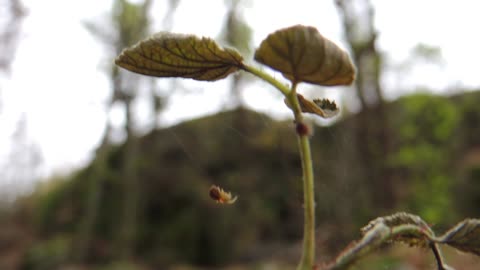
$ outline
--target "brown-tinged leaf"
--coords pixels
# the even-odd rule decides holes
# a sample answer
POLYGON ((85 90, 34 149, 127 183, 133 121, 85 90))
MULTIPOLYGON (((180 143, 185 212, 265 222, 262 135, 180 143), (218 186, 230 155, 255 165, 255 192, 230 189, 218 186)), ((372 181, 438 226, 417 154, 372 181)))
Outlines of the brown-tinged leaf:
POLYGON ((389 216, 381 217, 375 219, 369 222, 370 223, 361 229, 362 233, 365 234, 370 230, 377 224, 383 224, 388 227, 392 229, 398 226, 405 225, 414 225, 421 229, 423 236, 413 232, 411 233, 404 233, 396 235, 393 241, 398 242, 402 242, 412 246, 416 246, 425 247, 428 245, 428 240, 426 237, 430 238, 434 236, 434 234, 427 223, 421 218, 419 216, 403 212, 399 212, 389 216))
MULTIPOLYGON (((334 270, 346 269, 356 261, 377 248, 386 243, 399 242, 405 242, 412 245, 430 246, 437 250, 436 244, 430 245, 434 239, 433 233, 427 224, 418 216, 402 212, 389 216, 376 218, 362 229, 363 238, 358 241, 352 243, 338 256, 332 262, 322 269, 334 270)), ((442 264, 443 269, 448 269, 442 264)))
POLYGON ((382 223, 377 223, 367 232, 364 235, 361 240, 352 243, 346 248, 329 264, 322 268, 326 270, 335 270, 346 269, 359 259, 377 248, 389 238, 390 234, 390 229, 382 223))
POLYGON ((378 223, 382 223, 391 228, 399 225, 410 224, 428 228, 429 227, 427 223, 420 217, 419 216, 404 212, 399 212, 392 215, 381 217, 379 217, 369 222, 366 226, 361 229, 362 233, 365 233, 369 231, 374 225, 378 223))
POLYGON ((351 84, 355 76, 355 70, 348 54, 331 41, 321 35, 316 28, 299 25, 279 30, 271 34, 263 41, 255 53, 255 60, 272 68, 281 72, 285 77, 293 82, 306 82, 319 85, 333 86, 334 85, 347 85, 351 84))
POLYGON ((359 241, 351 243, 346 249, 329 264, 321 268, 323 270, 334 270, 346 269, 359 259, 376 248, 387 242, 406 242, 410 244, 418 242, 422 243, 422 246, 428 246, 434 254, 437 265, 437 269, 448 270, 454 269, 446 264, 437 244, 447 244, 462 251, 480 255, 480 219, 467 219, 459 223, 441 237, 436 237, 430 227, 418 216, 406 213, 398 213, 390 216, 380 217, 375 219, 362 229, 363 237, 359 241))
POLYGON ((313 99, 313 103, 315 103, 319 108, 323 110, 324 114, 325 112, 328 119, 329 118, 335 116, 339 113, 339 109, 336 104, 335 101, 331 101, 328 99, 324 98, 322 99, 313 99))
POLYGON ((241 54, 232 49, 226 48, 222 48, 214 41, 208 38, 200 38, 193 35, 187 35, 164 32, 160 32, 146 39, 139 42, 130 48, 124 49, 115 61, 117 65, 133 72, 156 77, 177 77, 190 78, 203 81, 213 81, 221 79, 236 71, 243 66, 241 54))
MULTIPOLYGON (((310 113, 315 114, 321 117, 326 118, 330 118, 335 116, 338 114, 339 110, 335 103, 327 99, 315 99, 311 101, 299 94, 297 96, 302 112, 310 113)), ((284 99, 285 103, 289 108, 293 108, 289 102, 288 99, 284 99)))
POLYGON ((462 251, 472 253, 480 256, 480 219, 466 219, 455 226, 447 232, 442 236, 435 239, 440 243, 447 244, 453 247, 462 251))

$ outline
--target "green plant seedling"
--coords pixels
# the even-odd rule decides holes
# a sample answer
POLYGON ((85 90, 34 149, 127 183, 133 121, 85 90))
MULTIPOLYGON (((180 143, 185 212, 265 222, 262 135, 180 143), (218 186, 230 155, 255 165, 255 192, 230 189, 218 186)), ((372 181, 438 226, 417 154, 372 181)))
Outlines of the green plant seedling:
MULTIPOLYGON (((304 201, 304 231, 302 255, 296 270, 327 269, 346 269, 361 257, 386 242, 402 242, 412 245, 429 247, 434 254, 439 270, 452 269, 444 263, 438 244, 446 244, 463 251, 480 255, 480 220, 468 219, 458 224, 442 236, 436 237, 429 225, 418 216, 402 213, 375 219, 362 229, 363 238, 351 244, 329 264, 316 264, 315 255, 314 179, 309 138, 312 133, 309 126, 304 122, 303 113, 311 113, 323 118, 328 118, 338 114, 336 103, 325 99, 309 100, 297 93, 297 85, 302 82, 318 85, 328 86, 349 85, 355 80, 355 68, 348 54, 331 41, 321 35, 315 27, 297 25, 273 32, 263 41, 255 52, 254 59, 258 62, 280 72, 291 83, 287 85, 257 67, 245 63, 242 56, 235 49, 223 48, 210 38, 164 32, 156 34, 123 51, 114 61, 117 65, 133 72, 156 77, 177 77, 205 81, 214 81, 222 79, 238 71, 248 72, 272 85, 284 95, 286 104, 291 110, 293 114, 302 164, 304 201)), ((215 186, 210 189, 210 196, 219 203, 233 203, 237 198, 215 186)))

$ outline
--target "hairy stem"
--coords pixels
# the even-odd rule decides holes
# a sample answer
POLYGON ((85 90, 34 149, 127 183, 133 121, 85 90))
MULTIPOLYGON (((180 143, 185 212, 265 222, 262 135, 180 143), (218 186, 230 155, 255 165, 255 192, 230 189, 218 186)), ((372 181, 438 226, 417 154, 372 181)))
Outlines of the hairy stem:
POLYGON ((441 252, 439 248, 436 243, 432 242, 431 241, 429 245, 434 255, 437 265, 438 270, 446 270, 450 269, 446 267, 449 267, 445 265, 443 257, 441 252))
POLYGON ((245 64, 245 65, 241 67, 246 71, 258 77, 272 85, 276 88, 286 97, 288 97, 290 90, 287 86, 283 84, 267 73, 253 66, 252 66, 245 64))
POLYGON ((299 132, 298 127, 297 131, 298 146, 300 151, 301 157, 303 176, 304 204, 304 227, 303 250, 302 256, 299 264, 296 270, 312 269, 315 261, 315 209, 314 186, 314 178, 310 145, 309 138, 309 128, 304 122, 299 102, 297 97, 296 90, 297 83, 293 83, 291 91, 287 97, 289 102, 292 106, 296 124, 297 126, 301 125, 306 128, 307 132, 299 132))
POLYGON ((285 96, 292 108, 297 128, 298 145, 301 157, 303 176, 304 204, 304 233, 302 255, 299 265, 297 266, 297 270, 311 270, 314 265, 315 259, 315 210, 314 187, 314 179, 311 152, 309 138, 308 126, 304 122, 300 105, 297 97, 296 90, 297 83, 294 81, 290 89, 268 74, 252 66, 245 65, 243 68, 247 71, 271 84, 275 87, 285 96), (298 127, 300 126, 305 132, 300 132, 298 127))

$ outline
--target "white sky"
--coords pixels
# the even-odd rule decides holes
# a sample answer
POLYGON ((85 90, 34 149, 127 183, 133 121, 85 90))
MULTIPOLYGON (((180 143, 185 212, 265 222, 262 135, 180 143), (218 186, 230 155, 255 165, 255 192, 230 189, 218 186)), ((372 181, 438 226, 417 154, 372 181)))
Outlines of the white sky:
MULTIPOLYGON (((92 153, 101 138, 106 117, 105 105, 110 93, 109 83, 101 68, 105 66, 105 50, 83 27, 82 22, 102 18, 110 9, 111 1, 86 0, 80 1, 45 0, 23 0, 29 12, 24 22, 20 45, 9 77, 0 77, 0 98, 2 106, 0 113, 0 166, 8 166, 7 156, 10 150, 12 134, 21 115, 27 117, 29 138, 40 147, 44 159, 43 176, 81 166, 92 157, 92 153)), ((394 69, 406 61, 412 48, 419 43, 442 47, 443 66, 424 64, 412 69, 403 70, 402 74, 390 73, 385 79, 385 87, 390 98, 409 92, 417 86, 432 87, 443 93, 455 88, 480 86, 477 64, 480 59, 480 40, 478 32, 480 1, 416 1, 412 0, 396 1, 378 1, 373 1, 376 8, 376 23, 380 33, 379 42, 380 48, 388 57, 388 66, 394 69)), ((254 45, 258 45, 265 36, 277 29, 296 24, 314 25, 325 36, 344 47, 337 13, 332 0, 324 1, 250 1, 245 8, 245 17, 255 30, 254 45)), ((173 95, 169 106, 162 119, 168 124, 219 110, 226 101, 227 82, 203 83, 188 80, 186 85, 195 89, 206 89, 206 91, 194 91, 185 95, 173 95), (187 105, 192 108, 187 111, 183 109, 187 105)), ((225 13, 224 0, 199 1, 183 0, 174 17, 174 31, 214 37, 218 37, 225 13)), ((253 108, 278 115, 285 115, 286 111, 274 89, 264 84, 255 84, 244 92, 245 101, 253 108)), ((163 17, 165 1, 157 0, 152 14, 163 17)), ((327 90, 326 94, 338 96, 339 90, 327 90)), ((118 118, 115 111, 110 114, 113 120, 118 118)), ((5 184, 6 179, 0 179, 0 187, 5 184)))

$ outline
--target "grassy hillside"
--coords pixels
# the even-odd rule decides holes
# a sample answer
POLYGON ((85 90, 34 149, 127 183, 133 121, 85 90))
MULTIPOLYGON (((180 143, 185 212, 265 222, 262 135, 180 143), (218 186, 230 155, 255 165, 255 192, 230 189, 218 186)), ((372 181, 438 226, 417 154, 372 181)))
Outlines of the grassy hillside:
MULTIPOLYGON (((137 235, 133 259, 148 268, 163 269, 178 263, 212 267, 235 263, 246 263, 272 258, 288 261, 298 256, 296 247, 301 238, 302 216, 301 168, 291 121, 277 122, 264 115, 246 110, 236 110, 186 122, 170 128, 153 131, 139 139, 140 148, 135 159, 135 170, 140 180, 141 198, 139 203, 137 235), (208 189, 214 183, 239 196, 237 203, 228 206, 215 204, 208 196, 208 189)), ((331 254, 358 235, 358 228, 377 216, 399 210, 419 214, 440 229, 465 216, 480 217, 480 108, 480 92, 473 92, 450 98, 420 94, 403 98, 389 105, 389 149, 387 157, 374 154, 368 157, 362 155, 362 146, 374 149, 379 138, 372 137, 369 145, 358 145, 357 134, 361 114, 374 114, 375 110, 350 116, 330 127, 316 127, 312 142, 316 181, 319 253, 331 254), (380 176, 389 174, 388 183, 380 176)), ((87 262, 92 265, 104 265, 118 258, 117 242, 124 200, 123 189, 118 180, 121 176, 123 145, 110 147, 101 171, 95 162, 65 179, 57 180, 46 189, 22 201, 7 224, 25 232, 21 237, 16 234, 0 235, 11 242, 19 237, 15 263, 26 269, 53 269, 60 265, 71 264, 76 252, 81 222, 87 214, 86 201, 89 182, 100 182, 98 212, 94 225, 93 240, 88 246, 87 262)), ((8 246, 0 250, 1 255, 11 251, 8 246)))

